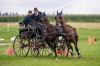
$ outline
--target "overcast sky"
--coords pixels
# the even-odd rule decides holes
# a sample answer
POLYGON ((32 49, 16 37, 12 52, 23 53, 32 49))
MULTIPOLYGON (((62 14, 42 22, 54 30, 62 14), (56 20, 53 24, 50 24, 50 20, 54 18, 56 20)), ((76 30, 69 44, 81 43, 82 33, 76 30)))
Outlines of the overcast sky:
MULTIPOLYGON (((45 10, 46 14, 47 14, 54 11, 62 8, 64 8, 66 9, 63 9, 63 13, 74 14, 100 14, 100 0, 0 0, 0 12, 4 13, 5 12, 9 12, 7 13, 13 12, 17 12, 21 14, 26 14, 28 10, 33 10, 35 6, 36 7, 41 11, 44 12, 45 10), (68 7, 66 8, 64 7, 68 7)), ((61 11, 60 9, 59 12, 61 11)))

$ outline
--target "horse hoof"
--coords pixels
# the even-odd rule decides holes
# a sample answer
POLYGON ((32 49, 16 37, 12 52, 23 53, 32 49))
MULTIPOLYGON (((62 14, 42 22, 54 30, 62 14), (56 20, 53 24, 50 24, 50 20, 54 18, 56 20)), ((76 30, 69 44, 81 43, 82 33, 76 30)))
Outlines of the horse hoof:
POLYGON ((68 57, 68 54, 65 56, 68 57))
POLYGON ((77 58, 75 53, 74 55, 73 53, 74 58, 77 58))
POLYGON ((79 59, 83 59, 82 58, 79 54, 79 59))
POLYGON ((75 57, 73 58, 76 58, 76 54, 74 53, 71 55, 75 57))
POLYGON ((50 54, 48 56, 54 55, 52 53, 48 53, 50 54))
POLYGON ((56 60, 58 60, 58 57, 56 57, 56 60))

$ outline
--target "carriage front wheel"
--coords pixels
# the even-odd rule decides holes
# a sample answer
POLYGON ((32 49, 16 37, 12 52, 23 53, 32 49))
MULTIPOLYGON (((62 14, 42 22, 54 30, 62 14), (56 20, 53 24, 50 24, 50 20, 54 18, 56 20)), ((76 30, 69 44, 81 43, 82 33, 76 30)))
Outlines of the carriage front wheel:
POLYGON ((38 40, 37 38, 33 38, 31 42, 30 41, 30 45, 31 55, 37 57, 39 53, 39 49, 38 40))
POLYGON ((26 38, 28 37, 22 34, 18 35, 17 35, 13 43, 13 49, 16 56, 19 57, 23 56, 26 57, 28 55, 30 47, 29 46, 29 40, 26 38))

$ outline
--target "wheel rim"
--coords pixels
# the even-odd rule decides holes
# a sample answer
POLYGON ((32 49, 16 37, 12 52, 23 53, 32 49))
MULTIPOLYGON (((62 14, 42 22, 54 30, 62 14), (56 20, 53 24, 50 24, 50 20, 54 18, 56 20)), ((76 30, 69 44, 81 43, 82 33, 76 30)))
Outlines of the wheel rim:
POLYGON ((14 39, 13 46, 14 52, 17 57, 23 56, 26 57, 29 51, 29 42, 26 36, 22 35, 18 35, 17 37, 16 35, 15 41, 14 39))

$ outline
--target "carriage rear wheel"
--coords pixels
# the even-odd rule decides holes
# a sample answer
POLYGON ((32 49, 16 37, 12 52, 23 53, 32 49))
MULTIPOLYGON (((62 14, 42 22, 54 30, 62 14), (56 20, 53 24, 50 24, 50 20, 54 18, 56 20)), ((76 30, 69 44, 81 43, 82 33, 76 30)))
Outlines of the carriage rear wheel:
POLYGON ((16 56, 19 57, 23 56, 26 57, 28 55, 30 47, 29 46, 29 40, 26 38, 28 37, 22 34, 18 35, 17 35, 13 43, 13 49, 16 56))

